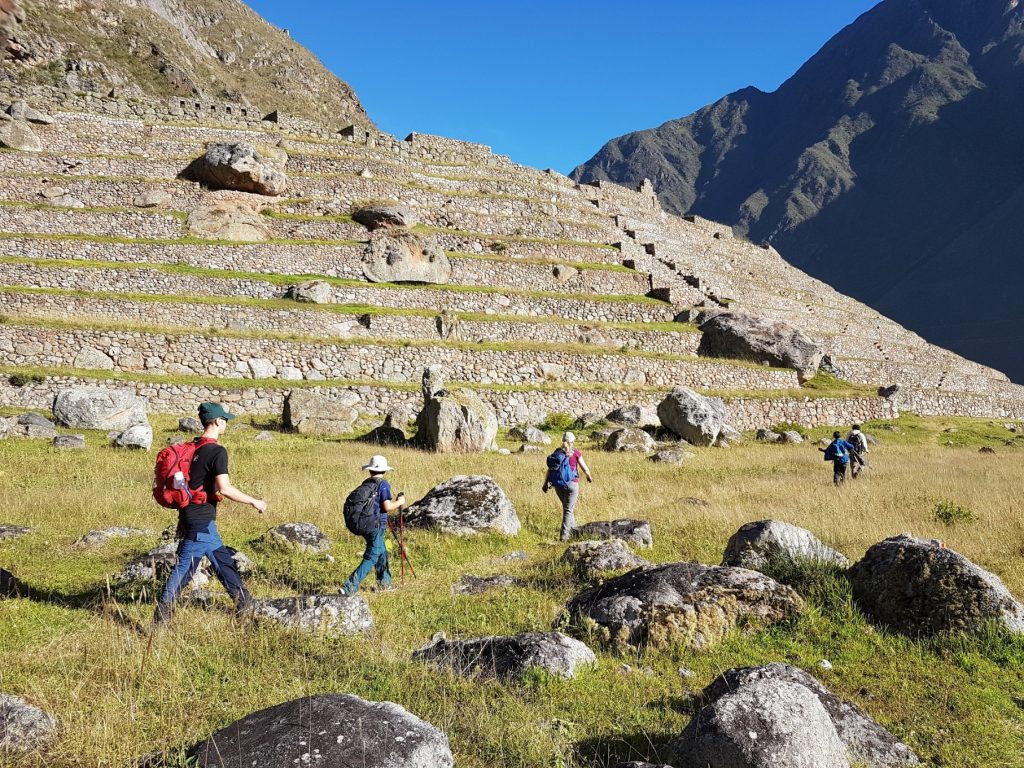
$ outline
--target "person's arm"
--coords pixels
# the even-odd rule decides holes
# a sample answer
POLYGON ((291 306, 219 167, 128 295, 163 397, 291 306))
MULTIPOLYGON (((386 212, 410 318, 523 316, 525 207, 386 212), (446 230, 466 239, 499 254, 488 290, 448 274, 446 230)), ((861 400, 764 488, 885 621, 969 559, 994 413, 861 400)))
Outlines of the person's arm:
POLYGON ((544 475, 544 481, 542 485, 542 492, 547 493, 549 489, 549 473, 545 468, 544 475))
POLYGON ((389 514, 398 510, 405 505, 405 494, 401 492, 395 500, 384 500, 382 503, 382 507, 385 512, 389 514))
POLYGON ((587 465, 581 455, 578 460, 578 467, 582 470, 586 477, 588 482, 593 482, 591 473, 587 465))
POLYGON ((233 486, 231 482, 228 474, 220 474, 215 477, 217 492, 223 497, 241 504, 245 504, 253 507, 261 514, 267 511, 267 505, 265 501, 253 498, 233 486))

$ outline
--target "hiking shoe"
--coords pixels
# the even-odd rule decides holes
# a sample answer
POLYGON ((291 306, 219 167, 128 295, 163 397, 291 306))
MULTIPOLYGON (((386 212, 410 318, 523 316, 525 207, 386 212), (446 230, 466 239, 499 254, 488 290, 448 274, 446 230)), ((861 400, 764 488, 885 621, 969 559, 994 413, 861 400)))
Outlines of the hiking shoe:
POLYGON ((345 596, 352 596, 356 594, 358 590, 352 588, 346 584, 338 589, 338 593, 345 596))
POLYGON ((374 592, 391 592, 396 590, 396 587, 393 582, 382 583, 384 584, 378 583, 374 588, 374 592))

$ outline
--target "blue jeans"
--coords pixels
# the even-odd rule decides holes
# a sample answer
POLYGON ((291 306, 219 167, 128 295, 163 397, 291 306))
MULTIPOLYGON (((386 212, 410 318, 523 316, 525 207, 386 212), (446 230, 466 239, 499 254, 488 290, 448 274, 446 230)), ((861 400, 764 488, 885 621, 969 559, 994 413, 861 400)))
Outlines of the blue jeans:
POLYGON ((173 610, 173 605, 186 585, 190 582, 196 570, 204 557, 208 559, 215 574, 239 609, 243 608, 252 600, 244 586, 233 559, 234 550, 224 546, 215 523, 211 521, 206 531, 189 533, 187 538, 182 539, 177 550, 178 561, 171 573, 158 601, 157 612, 159 618, 168 618, 173 610))
POLYGON ((365 535, 366 547, 362 561, 344 584, 342 588, 346 594, 355 594, 363 580, 367 577, 371 569, 375 570, 376 577, 380 585, 385 587, 391 584, 392 578, 389 568, 388 554, 385 543, 386 523, 382 522, 372 535, 365 535))

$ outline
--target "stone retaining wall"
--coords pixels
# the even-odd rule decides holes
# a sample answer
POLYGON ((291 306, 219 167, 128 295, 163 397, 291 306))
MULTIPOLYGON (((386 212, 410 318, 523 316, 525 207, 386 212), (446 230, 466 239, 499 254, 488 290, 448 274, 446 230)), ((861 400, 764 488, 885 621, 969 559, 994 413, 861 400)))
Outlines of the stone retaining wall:
POLYGON ((176 239, 183 236, 183 222, 178 218, 163 214, 122 212, 114 213, 80 212, 70 209, 53 208, 43 209, 5 205, 0 207, 0 232, 17 233, 80 234, 107 237, 129 238, 176 239))
POLYGON ((338 344, 189 334, 165 335, 113 330, 57 329, 0 324, 0 364, 19 367, 96 368, 125 372, 144 371, 163 374, 225 378, 279 378, 287 380, 357 379, 405 383, 418 382, 425 367, 441 363, 454 380, 484 384, 542 384, 548 381, 561 381, 667 387, 682 385, 697 388, 748 390, 779 390, 799 387, 795 372, 697 359, 665 359, 617 353, 597 354, 582 351, 482 350, 432 346, 414 347, 373 345, 364 343, 338 344))

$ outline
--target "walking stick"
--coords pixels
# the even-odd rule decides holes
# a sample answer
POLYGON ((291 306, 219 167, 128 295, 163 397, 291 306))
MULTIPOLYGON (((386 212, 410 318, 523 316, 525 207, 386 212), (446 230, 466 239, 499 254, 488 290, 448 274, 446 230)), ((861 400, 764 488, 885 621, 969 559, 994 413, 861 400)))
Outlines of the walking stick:
POLYGON ((400 582, 404 584, 404 570, 407 562, 414 579, 416 575, 414 568, 404 543, 404 515, 402 509, 400 509, 399 516, 399 532, 396 533, 394 526, 390 520, 388 522, 388 527, 399 546, 400 556, 400 582))

